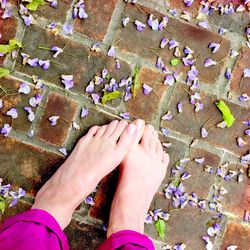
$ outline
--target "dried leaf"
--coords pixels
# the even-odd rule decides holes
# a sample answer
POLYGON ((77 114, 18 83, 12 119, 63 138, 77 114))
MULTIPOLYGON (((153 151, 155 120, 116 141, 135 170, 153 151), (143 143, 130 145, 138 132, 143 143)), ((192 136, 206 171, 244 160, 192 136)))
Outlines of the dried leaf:
POLYGON ((219 100, 221 101, 216 102, 216 105, 222 113, 223 114, 223 118, 226 123, 227 127, 230 128, 233 124, 235 120, 235 119, 232 113, 231 112, 230 108, 224 103, 226 102, 219 100))
POLYGON ((155 224, 156 231, 157 231, 162 241, 165 241, 166 227, 166 225, 164 221, 165 220, 159 219, 158 220, 155 224))
POLYGON ((120 91, 115 91, 110 93, 104 92, 104 94, 101 100, 103 105, 105 105, 107 101, 109 101, 115 99, 119 97, 121 93, 120 91))
POLYGON ((135 97, 137 93, 137 90, 140 89, 141 84, 140 79, 140 70, 139 66, 136 66, 134 72, 133 79, 133 83, 131 87, 131 89, 133 97, 135 97))

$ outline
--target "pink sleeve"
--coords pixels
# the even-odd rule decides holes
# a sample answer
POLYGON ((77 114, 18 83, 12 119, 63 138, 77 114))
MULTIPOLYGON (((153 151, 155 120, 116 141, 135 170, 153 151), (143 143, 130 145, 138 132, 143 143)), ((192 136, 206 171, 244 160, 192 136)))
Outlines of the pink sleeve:
POLYGON ((155 249, 153 244, 151 240, 146 236, 137 232, 128 230, 123 230, 111 235, 100 247, 99 250, 119 250, 117 249, 126 250, 153 250, 155 249))
POLYGON ((66 237, 56 220, 47 212, 43 210, 35 209, 31 209, 31 210, 15 216, 8 219, 1 225, 0 230, 0 249, 9 250, 43 250, 47 249, 60 250, 68 250, 69 246, 66 237))

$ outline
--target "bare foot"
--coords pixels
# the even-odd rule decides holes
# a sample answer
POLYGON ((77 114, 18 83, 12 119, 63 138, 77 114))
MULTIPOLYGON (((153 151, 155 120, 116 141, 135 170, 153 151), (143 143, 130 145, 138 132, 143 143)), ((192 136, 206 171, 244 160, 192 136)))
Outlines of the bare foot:
POLYGON ((159 187, 165 176, 169 160, 168 154, 165 153, 159 140, 157 133, 151 125, 147 125, 144 130, 141 141, 138 145, 141 136, 137 136, 137 145, 133 145, 133 147, 126 156, 121 165, 120 169, 118 185, 113 201, 111 209, 109 225, 107 235, 108 237, 114 233, 123 230, 132 230, 143 233, 144 229, 144 221, 153 197, 159 187))
POLYGON ((105 125, 100 127, 96 126, 92 127, 85 136, 80 139, 72 153, 65 162, 45 185, 41 189, 38 193, 34 204, 32 208, 42 209, 50 213, 58 222, 63 230, 69 223, 75 209, 89 193, 91 193, 101 179, 109 173, 119 165, 133 144, 139 129, 139 127, 132 124, 128 125, 127 121, 120 121, 114 120, 109 125, 105 125))

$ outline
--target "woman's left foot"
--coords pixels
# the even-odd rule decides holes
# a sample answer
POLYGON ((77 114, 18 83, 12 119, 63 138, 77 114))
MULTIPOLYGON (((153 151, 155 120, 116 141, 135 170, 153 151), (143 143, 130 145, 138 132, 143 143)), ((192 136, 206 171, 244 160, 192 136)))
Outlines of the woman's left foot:
POLYGON ((51 178, 41 189, 38 193, 34 204, 32 208, 42 209, 50 213, 57 221, 63 230, 68 225, 75 209, 83 200, 86 196, 92 192, 101 179, 113 170, 120 164, 135 141, 136 135, 141 133, 140 130, 143 130, 144 121, 138 120, 137 125, 129 124, 125 121, 121 121, 114 120, 110 124, 99 127, 97 126, 92 127, 86 135, 80 139, 72 153, 64 163, 51 178))

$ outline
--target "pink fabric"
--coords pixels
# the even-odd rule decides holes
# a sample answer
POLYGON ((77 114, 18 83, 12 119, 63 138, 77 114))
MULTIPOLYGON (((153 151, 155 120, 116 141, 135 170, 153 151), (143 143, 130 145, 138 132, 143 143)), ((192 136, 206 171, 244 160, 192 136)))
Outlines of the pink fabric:
MULTIPOLYGON (((48 212, 38 209, 33 209, 8 219, 0 226, 0 249, 7 250, 50 250, 69 250, 67 238, 57 222, 48 212)), ((125 230, 116 233, 112 235, 100 246, 99 250, 153 250, 154 248, 151 240, 146 236, 134 231, 125 230)))

